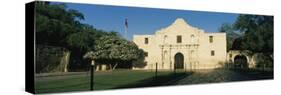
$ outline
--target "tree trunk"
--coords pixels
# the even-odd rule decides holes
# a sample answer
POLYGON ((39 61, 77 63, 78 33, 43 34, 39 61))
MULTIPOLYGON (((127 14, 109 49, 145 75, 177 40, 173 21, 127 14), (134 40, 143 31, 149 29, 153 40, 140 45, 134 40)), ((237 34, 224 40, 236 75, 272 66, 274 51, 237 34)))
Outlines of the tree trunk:
POLYGON ((63 72, 68 72, 68 68, 70 55, 70 51, 64 51, 63 53, 63 57, 61 58, 60 63, 61 64, 63 65, 63 72))
POLYGON ((113 68, 114 71, 116 67, 117 67, 118 63, 116 63, 113 68))
POLYGON ((112 66, 113 65, 109 64, 111 72, 113 70, 112 66))

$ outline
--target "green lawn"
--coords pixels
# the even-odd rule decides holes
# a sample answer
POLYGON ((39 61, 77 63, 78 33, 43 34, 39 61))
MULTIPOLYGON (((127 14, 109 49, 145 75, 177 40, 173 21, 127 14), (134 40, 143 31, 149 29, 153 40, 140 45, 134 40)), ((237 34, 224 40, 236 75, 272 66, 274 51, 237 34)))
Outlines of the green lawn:
MULTIPOLYGON (((252 80, 269 79, 273 79, 273 71, 265 71, 250 69, 237 69, 233 70, 223 69, 214 69, 212 70, 196 70, 193 72, 178 71, 175 73, 172 71, 159 71, 157 77, 155 77, 155 72, 153 71, 122 70, 95 72, 94 83, 94 90, 104 90, 111 89, 128 88, 143 87, 160 86, 175 85, 192 84, 213 83, 226 82, 241 81, 252 80)), ((35 85, 36 93, 45 93, 58 92, 81 91, 90 91, 90 76, 89 72, 79 72, 77 73, 72 73, 50 74, 44 74, 36 75, 36 81, 35 85)))
MULTIPOLYGON (((192 73, 186 73, 182 71, 176 73, 172 72, 164 71, 159 72, 157 77, 155 79, 155 72, 153 71, 146 71, 126 70, 118 70, 111 72, 112 71, 102 72, 95 72, 94 83, 94 90, 100 90, 113 89, 124 88, 141 87, 154 86, 169 85, 169 82, 179 79, 191 74, 192 73)), ((55 92, 76 91, 85 91, 90 89, 90 74, 87 72, 83 73, 75 74, 64 74, 53 76, 46 76, 36 77, 36 84, 35 82, 36 93, 46 93, 55 92)))

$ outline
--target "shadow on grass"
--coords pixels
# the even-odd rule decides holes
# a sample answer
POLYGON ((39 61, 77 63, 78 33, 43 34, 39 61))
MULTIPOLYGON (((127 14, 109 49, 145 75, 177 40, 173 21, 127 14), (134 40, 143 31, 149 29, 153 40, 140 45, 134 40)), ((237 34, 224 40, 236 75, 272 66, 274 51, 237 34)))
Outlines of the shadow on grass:
POLYGON ((273 70, 263 71, 265 70, 250 69, 230 69, 233 71, 241 74, 248 77, 249 78, 244 80, 261 80, 268 79, 272 79, 274 78, 274 74, 273 70))
POLYGON ((160 86, 164 86, 173 85, 173 83, 186 77, 192 74, 191 72, 181 72, 173 73, 171 72, 170 74, 158 76, 157 77, 153 77, 138 81, 134 83, 123 85, 113 88, 114 89, 127 88, 131 88, 146 87, 160 86))
POLYGON ((35 91, 37 93, 52 93, 57 92, 55 93, 64 92, 68 91, 66 92, 77 91, 84 91, 89 90, 88 87, 89 89, 88 84, 90 84, 86 81, 87 82, 75 83, 68 85, 64 85, 60 86, 60 85, 53 87, 48 87, 36 88, 35 91))

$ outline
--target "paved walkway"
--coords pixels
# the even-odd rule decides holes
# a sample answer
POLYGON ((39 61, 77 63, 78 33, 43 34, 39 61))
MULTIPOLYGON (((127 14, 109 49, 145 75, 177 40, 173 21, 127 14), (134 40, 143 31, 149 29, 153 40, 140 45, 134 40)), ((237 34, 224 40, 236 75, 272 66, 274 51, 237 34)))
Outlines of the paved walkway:
POLYGON ((247 71, 247 74, 230 70, 199 70, 201 71, 196 71, 192 74, 180 80, 173 83, 174 84, 191 84, 214 83, 223 82, 238 81, 249 80, 266 79, 271 79, 274 77, 272 76, 264 76, 260 74, 249 74, 247 71))

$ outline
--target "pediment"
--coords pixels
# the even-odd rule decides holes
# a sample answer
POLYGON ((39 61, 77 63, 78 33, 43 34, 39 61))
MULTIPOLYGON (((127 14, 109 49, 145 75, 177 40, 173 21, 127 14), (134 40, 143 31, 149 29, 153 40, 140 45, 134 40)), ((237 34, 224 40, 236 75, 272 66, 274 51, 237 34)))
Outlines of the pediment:
POLYGON ((155 32, 157 33, 154 34, 172 34, 176 33, 176 34, 180 33, 180 34, 184 33, 197 34, 200 32, 202 32, 204 31, 195 27, 190 26, 183 18, 177 18, 172 24, 165 28, 161 29, 155 32))

